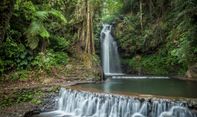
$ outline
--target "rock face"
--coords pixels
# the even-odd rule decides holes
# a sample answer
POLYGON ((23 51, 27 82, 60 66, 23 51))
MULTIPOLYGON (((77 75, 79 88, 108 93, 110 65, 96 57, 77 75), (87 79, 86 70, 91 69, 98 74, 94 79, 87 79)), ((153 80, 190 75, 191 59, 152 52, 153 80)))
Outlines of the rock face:
POLYGON ((191 79, 197 79, 197 63, 189 67, 188 72, 187 70, 186 76, 191 79))

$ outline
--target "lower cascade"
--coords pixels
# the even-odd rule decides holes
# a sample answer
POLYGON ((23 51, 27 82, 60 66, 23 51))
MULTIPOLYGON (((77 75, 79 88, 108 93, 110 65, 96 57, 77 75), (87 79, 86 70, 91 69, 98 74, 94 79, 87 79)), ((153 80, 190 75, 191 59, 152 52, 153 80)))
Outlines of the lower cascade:
POLYGON ((168 100, 159 99, 157 100, 145 99, 133 98, 135 97, 121 96, 108 94, 98 93, 94 93, 82 91, 78 91, 69 89, 65 89, 63 87, 60 91, 60 96, 58 102, 58 110, 56 111, 44 113, 34 117, 197 117, 197 113, 190 111, 185 103, 175 102, 168 100))

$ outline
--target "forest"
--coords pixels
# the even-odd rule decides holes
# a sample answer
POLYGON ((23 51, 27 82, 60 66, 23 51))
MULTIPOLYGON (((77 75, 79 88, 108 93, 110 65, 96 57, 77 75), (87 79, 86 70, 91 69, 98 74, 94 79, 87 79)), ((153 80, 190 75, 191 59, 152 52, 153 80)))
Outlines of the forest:
POLYGON ((125 72, 132 73, 164 75, 177 75, 184 76, 188 70, 191 72, 188 76, 195 75, 197 57, 196 20, 196 4, 197 4, 195 0, 189 0, 185 1, 181 0, 170 1, 158 0, 151 0, 147 1, 139 0, 107 0, 104 2, 100 0, 91 0, 87 1, 73 0, 56 0, 44 1, 38 0, 34 1, 26 0, 3 0, 1 3, 1 28, 0 39, 1 37, 0 52, 1 56, 0 61, 0 70, 1 80, 14 80, 27 79, 33 77, 32 74, 36 76, 39 72, 51 72, 52 69, 57 67, 62 68, 72 60, 80 61, 89 67, 95 62, 99 67, 99 40, 102 23, 112 23, 114 27, 113 33, 118 42, 120 54, 125 72))
MULTIPOLYGON (((102 80, 104 76, 102 67, 101 50, 101 41, 100 37, 103 24, 108 24, 112 25, 112 35, 117 42, 121 66, 123 73, 130 74, 139 75, 167 76, 190 80, 197 80, 197 0, 1 0, 0 3, 0 88, 0 92, 5 88, 27 88, 35 86, 49 85, 57 85, 65 82, 82 81, 98 81, 102 80)), ((22 97, 17 98, 19 102, 28 101, 34 99, 27 96, 39 93, 34 91, 30 94, 26 92, 22 97)), ((4 96, 0 97, 5 101, 0 101, 1 107, 9 106, 13 101, 4 96)), ((33 102, 39 103, 38 99, 33 102)))

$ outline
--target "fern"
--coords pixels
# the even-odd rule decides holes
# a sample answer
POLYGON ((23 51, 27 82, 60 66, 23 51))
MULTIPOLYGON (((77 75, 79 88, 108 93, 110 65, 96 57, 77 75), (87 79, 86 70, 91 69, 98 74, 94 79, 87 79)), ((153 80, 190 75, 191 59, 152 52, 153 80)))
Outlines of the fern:
POLYGON ((27 41, 28 44, 31 49, 34 49, 38 47, 39 40, 37 36, 37 38, 35 37, 29 37, 27 41))
POLYGON ((49 38, 50 36, 50 35, 46 28, 42 25, 39 32, 40 32, 39 35, 43 38, 49 38))
POLYGON ((43 38, 41 39, 48 39, 50 36, 49 32, 47 30, 44 26, 42 22, 33 21, 27 31, 26 30, 27 42, 28 44, 31 49, 34 49, 38 47, 39 40, 39 36, 43 38))
POLYGON ((43 22, 51 15, 57 18, 58 19, 59 19, 64 23, 62 24, 66 24, 67 22, 67 21, 63 14, 59 11, 55 10, 50 10, 52 11, 37 11, 33 14, 34 18, 33 17, 32 22, 29 27, 25 33, 27 38, 27 43, 31 49, 36 49, 38 46, 38 44, 41 38, 42 39, 48 40, 49 36, 50 38, 50 34, 47 30, 46 27, 45 27, 43 22))
POLYGON ((63 14, 59 11, 55 10, 50 10, 52 11, 39 11, 35 12, 35 17, 36 17, 40 20, 45 21, 43 20, 47 20, 47 18, 51 15, 57 18, 58 19, 60 19, 65 25, 67 22, 67 21, 63 14))
POLYGON ((48 12, 54 16, 59 19, 65 24, 67 23, 67 21, 63 14, 59 11, 55 10, 52 10, 48 12))
POLYGON ((34 13, 35 17, 36 17, 41 20, 46 20, 49 15, 49 12, 47 11, 37 11, 36 13, 35 11, 35 15, 34 13))
POLYGON ((28 37, 29 36, 33 36, 38 34, 39 32, 40 27, 41 29, 41 22, 33 21, 28 29, 26 33, 28 37))

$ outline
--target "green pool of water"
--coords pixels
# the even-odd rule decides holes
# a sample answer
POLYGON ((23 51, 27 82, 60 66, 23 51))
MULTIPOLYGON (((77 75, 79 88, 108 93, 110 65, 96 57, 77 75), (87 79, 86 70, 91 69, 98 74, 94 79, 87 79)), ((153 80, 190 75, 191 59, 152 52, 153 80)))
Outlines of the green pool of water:
POLYGON ((173 79, 109 79, 108 80, 102 83, 96 84, 82 84, 75 87, 80 88, 84 90, 91 90, 108 93, 128 94, 129 94, 150 95, 174 97, 180 97, 193 98, 197 98, 197 82, 192 81, 188 81, 173 79))

